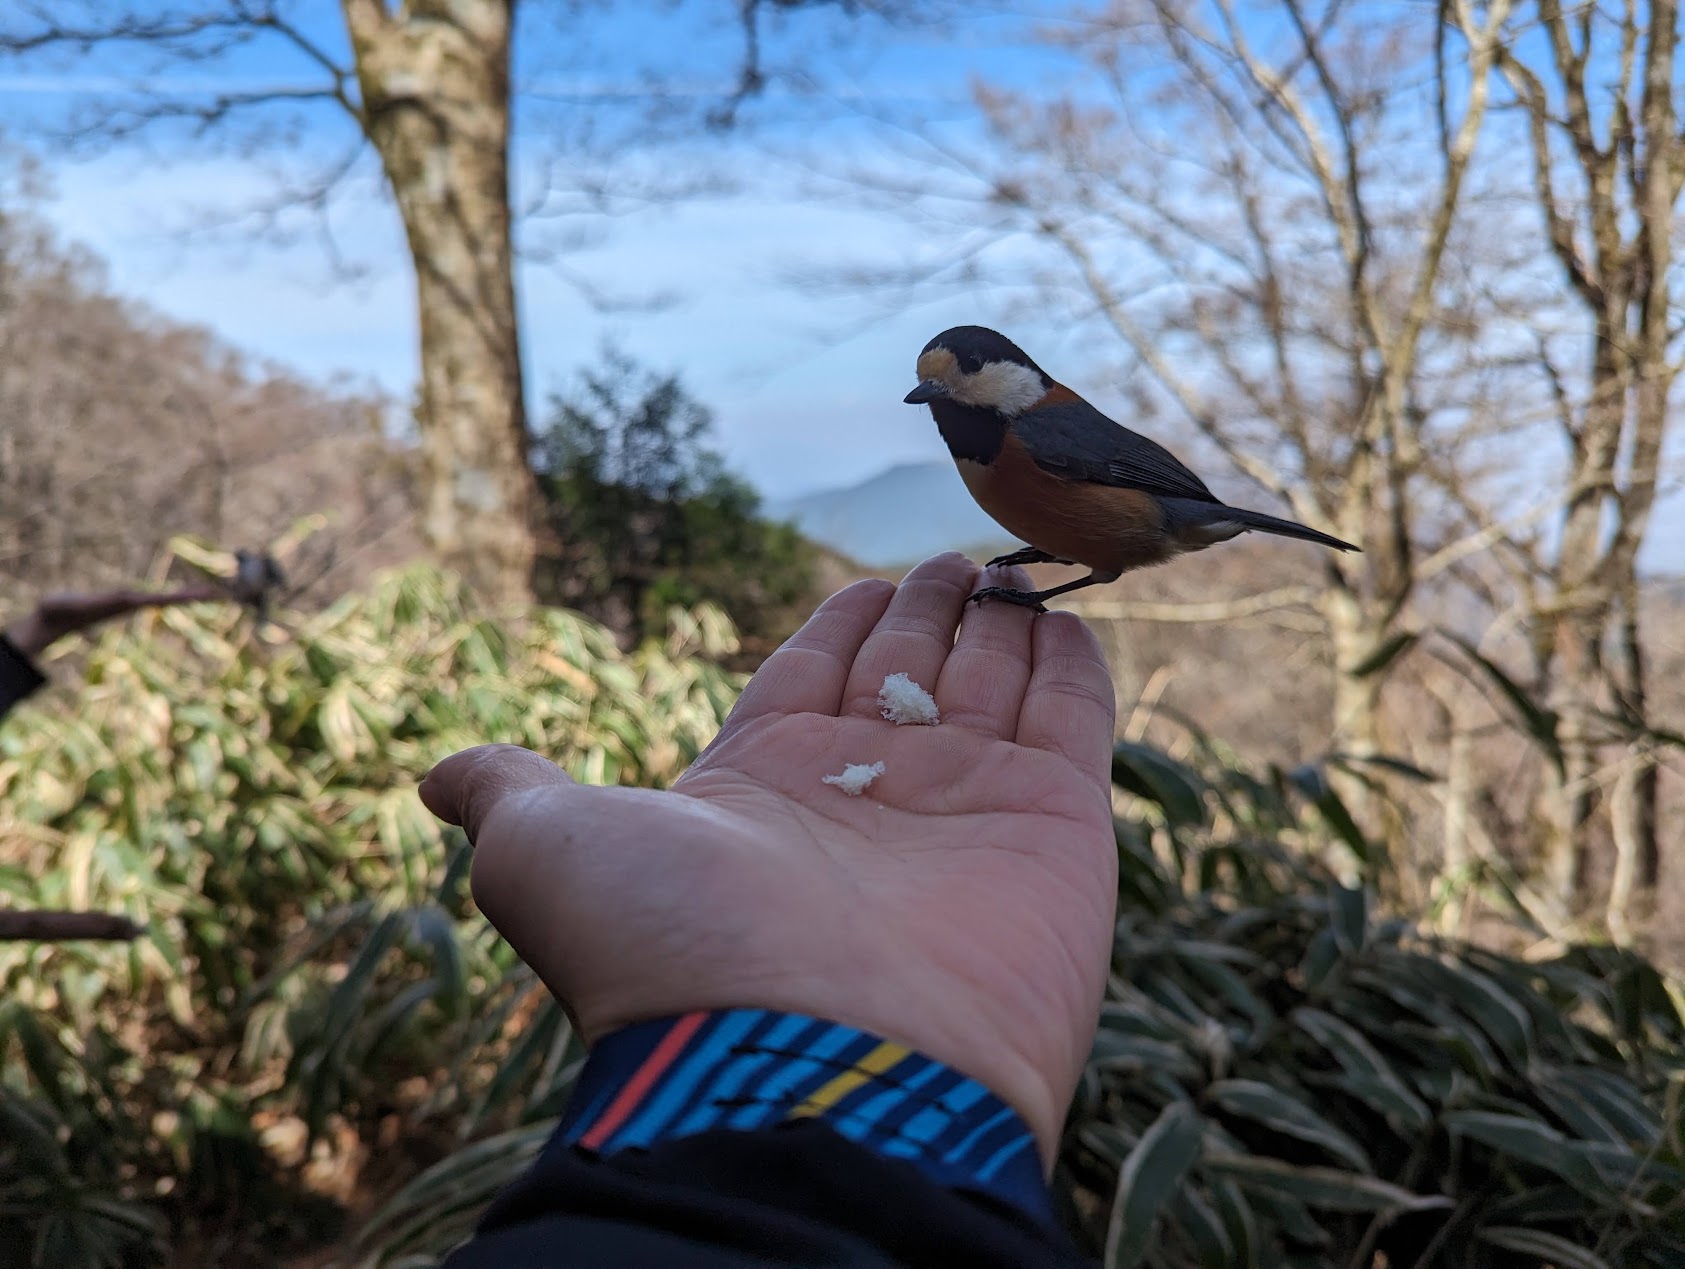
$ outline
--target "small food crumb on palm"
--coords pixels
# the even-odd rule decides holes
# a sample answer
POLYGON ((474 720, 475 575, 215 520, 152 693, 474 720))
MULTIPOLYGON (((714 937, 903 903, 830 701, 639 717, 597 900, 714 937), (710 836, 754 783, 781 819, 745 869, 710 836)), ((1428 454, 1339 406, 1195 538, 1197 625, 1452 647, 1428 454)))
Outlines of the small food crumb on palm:
MULTIPOLYGON (((939 720, 935 699, 904 672, 886 676, 878 696, 878 702, 883 717, 898 726, 906 724, 933 725, 939 720)), ((885 769, 885 763, 880 761, 869 764, 847 763, 842 773, 822 776, 823 783, 839 786, 848 796, 859 796, 885 769)))
POLYGON ((878 695, 878 700, 883 717, 896 724, 934 725, 939 721, 937 706, 933 697, 919 685, 913 682, 907 673, 901 672, 886 677, 878 695))
POLYGON ((823 783, 839 786, 848 796, 858 796, 880 775, 885 771, 885 762, 880 761, 870 764, 847 764, 841 774, 822 776, 823 783))

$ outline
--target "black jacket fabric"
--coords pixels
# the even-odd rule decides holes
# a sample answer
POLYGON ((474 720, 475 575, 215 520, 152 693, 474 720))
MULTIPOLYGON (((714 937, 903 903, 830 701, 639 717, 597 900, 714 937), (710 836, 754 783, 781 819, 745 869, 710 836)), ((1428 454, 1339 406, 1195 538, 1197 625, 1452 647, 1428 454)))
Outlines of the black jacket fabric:
POLYGON ((34 663, 4 635, 0 633, 0 718, 4 717, 15 705, 42 687, 46 680, 34 663))
POLYGON ((857 1269, 954 1266, 972 1269, 1091 1269, 1064 1232, 986 1195, 937 1185, 904 1161, 887 1158, 844 1138, 822 1122, 810 1121, 748 1132, 720 1130, 663 1142, 650 1150, 596 1158, 557 1139, 522 1179, 498 1197, 474 1238, 445 1260, 444 1269, 741 1269, 752 1266, 857 1269))

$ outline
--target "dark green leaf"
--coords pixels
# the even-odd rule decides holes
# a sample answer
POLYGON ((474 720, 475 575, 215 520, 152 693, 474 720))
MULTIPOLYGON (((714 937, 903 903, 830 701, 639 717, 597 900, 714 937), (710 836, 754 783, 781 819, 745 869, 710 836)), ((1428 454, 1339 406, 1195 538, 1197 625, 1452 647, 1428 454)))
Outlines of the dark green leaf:
POLYGON ((1293 1011, 1291 1020, 1333 1055, 1347 1077, 1346 1086, 1385 1117, 1395 1120, 1408 1129, 1426 1128, 1431 1118, 1428 1108, 1366 1038, 1347 1023, 1320 1010, 1302 1007, 1293 1011))
MULTIPOLYGON (((1616 1134, 1616 1139, 1648 1146, 1657 1140, 1662 1130, 1662 1115, 1645 1101, 1639 1088, 1629 1079, 1620 1077, 1609 1071, 1582 1066, 1558 1070, 1552 1073, 1556 1086, 1595 1110, 1616 1134)), ((1669 1088, 1682 1085, 1680 1081, 1674 1081, 1669 1088)))
POLYGON ((1592 1250, 1546 1231, 1509 1226, 1481 1229, 1476 1236, 1482 1241, 1500 1248, 1536 1257, 1540 1264, 1550 1264, 1563 1269, 1611 1269, 1610 1265, 1592 1250))
POLYGON ((1345 1212, 1420 1211, 1453 1206, 1451 1200, 1441 1195, 1418 1195, 1386 1181, 1329 1168, 1292 1166, 1277 1160, 1241 1155, 1207 1155, 1203 1165, 1205 1172, 1229 1177, 1246 1190, 1294 1199, 1312 1208, 1345 1212))
POLYGON ((1156 1071, 1190 1082, 1198 1080, 1203 1073, 1200 1065, 1179 1047, 1142 1037, 1102 1031, 1095 1036, 1091 1060, 1099 1070, 1145 1070, 1156 1071))
POLYGON ((1203 1269, 1232 1269, 1236 1264, 1235 1247, 1222 1220, 1196 1187, 1184 1186, 1176 1194, 1170 1206, 1170 1218, 1195 1250, 1203 1269))
POLYGON ((1322 985, 1329 974, 1340 961, 1341 957, 1337 939, 1332 927, 1324 927, 1310 940, 1299 966, 1299 970, 1308 989, 1314 990, 1322 985))
POLYGON ((1384 858, 1378 854, 1373 845, 1359 827, 1344 802, 1335 791, 1331 789, 1314 803, 1325 824, 1351 851, 1358 862, 1372 869, 1384 862, 1384 858))
POLYGON ((1232 1079, 1216 1082, 1208 1087, 1204 1096, 1229 1113, 1258 1122, 1276 1131, 1313 1144, 1365 1173, 1372 1173, 1374 1169, 1367 1154, 1357 1142, 1310 1107, 1281 1090, 1257 1081, 1232 1079))
POLYGON ((1531 1046, 1531 1020, 1526 1011, 1504 992, 1493 980, 1466 964, 1454 961, 1440 961, 1424 958, 1417 963, 1417 972, 1445 998, 1452 1001, 1483 1030, 1510 1063, 1519 1069, 1525 1068, 1531 1046))
POLYGON ((1214 1208, 1220 1217, 1235 1253, 1232 1263, 1238 1269, 1247 1269, 1258 1264, 1261 1243, 1257 1219, 1245 1194, 1232 1181, 1221 1178, 1211 1178, 1208 1190, 1214 1208))
POLYGON ((1158 804, 1172 825, 1198 826, 1207 823, 1208 814, 1204 796, 1206 784, 1196 772, 1172 760, 1151 746, 1120 740, 1113 747, 1112 776, 1114 783, 1128 791, 1158 804))
POLYGON ((1537 703, 1529 692, 1486 656, 1469 640, 1448 632, 1442 632, 1479 666, 1509 702, 1526 732, 1556 769, 1559 775, 1564 771, 1564 758, 1559 735, 1559 716, 1553 711, 1537 703))
POLYGON ((1607 1184, 1592 1160, 1565 1135, 1547 1124, 1517 1115, 1482 1111, 1455 1111, 1442 1116, 1442 1124, 1452 1134, 1477 1141, 1520 1163, 1545 1169, 1581 1188, 1605 1188, 1607 1184))
POLYGON ((1368 914, 1367 895, 1362 887, 1351 888, 1335 885, 1330 890, 1331 923, 1338 946, 1343 953, 1350 954, 1359 950, 1365 945, 1367 938, 1368 914))
POLYGON ((1579 1087, 1562 1072, 1544 1063, 1536 1062, 1529 1067, 1529 1077, 1545 1097, 1547 1110, 1580 1139, 1608 1144, 1625 1144, 1628 1140, 1623 1133, 1579 1087))
POLYGON ((1347 673, 1356 679, 1379 673, 1420 640, 1420 633, 1401 630, 1384 641, 1355 665, 1348 669, 1347 673))
POLYGON ((1218 959, 1193 956, 1184 962, 1187 972, 1197 979, 1206 990, 1214 991, 1232 1008, 1245 1016, 1252 1025, 1254 1032, 1260 1032, 1276 1023, 1276 1015, 1260 995, 1249 986, 1243 977, 1218 959))
POLYGON ((1436 773, 1394 756, 1379 754, 1356 755, 1352 754, 1335 754, 1329 756, 1328 761, 1345 769, 1356 767, 1377 767, 1419 783, 1427 784, 1438 783, 1443 777, 1436 773))
POLYGON ((1185 1177, 1200 1155, 1202 1144, 1201 1118, 1189 1103, 1179 1102, 1168 1105, 1143 1135, 1124 1163, 1119 1176, 1108 1233, 1105 1262, 1109 1269, 1122 1269, 1139 1264, 1146 1254, 1157 1220, 1183 1183, 1185 1177))

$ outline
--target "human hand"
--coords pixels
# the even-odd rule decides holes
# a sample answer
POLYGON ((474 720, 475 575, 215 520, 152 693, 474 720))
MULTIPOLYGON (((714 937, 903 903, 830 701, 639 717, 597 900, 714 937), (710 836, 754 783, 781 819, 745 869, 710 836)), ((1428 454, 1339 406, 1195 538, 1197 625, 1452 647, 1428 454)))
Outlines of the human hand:
POLYGON ((454 755, 429 772, 420 795, 439 817, 463 826, 474 843, 473 894, 488 918, 569 1009, 589 1042, 636 1021, 699 1009, 751 1006, 813 1015, 892 1038, 979 1080, 1025 1117, 1050 1163, 1072 1090, 1088 1055, 1108 967, 1116 894, 1116 859, 1108 792, 1114 701, 1108 670, 1094 636, 1075 615, 1003 605, 965 606, 979 575, 970 560, 947 554, 920 565, 899 585, 863 581, 833 596, 755 675, 719 735, 670 791, 577 786, 546 758, 515 746, 483 746, 454 755), (896 726, 880 717, 877 695, 885 676, 903 671, 937 698, 939 726, 896 726), (886 770, 857 798, 821 781, 846 764, 882 761, 886 770))
POLYGON ((43 597, 33 611, 17 621, 4 632, 16 648, 26 656, 33 658, 63 637, 144 608, 226 599, 228 594, 222 587, 207 584, 169 592, 153 593, 131 590, 91 593, 58 593, 43 597))

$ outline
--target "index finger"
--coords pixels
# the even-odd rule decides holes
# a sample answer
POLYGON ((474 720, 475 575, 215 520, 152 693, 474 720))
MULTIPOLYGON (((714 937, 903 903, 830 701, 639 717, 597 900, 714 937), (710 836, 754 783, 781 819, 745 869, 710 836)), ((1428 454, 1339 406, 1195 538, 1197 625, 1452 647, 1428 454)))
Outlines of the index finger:
POLYGON ((853 661, 884 612, 897 587, 882 579, 869 579, 850 585, 823 602, 806 623, 764 662, 749 681, 721 729, 721 735, 759 717, 774 714, 816 713, 836 716, 853 661))
POLYGON ((1018 721, 1016 743, 1061 754, 1104 789, 1109 787, 1115 720, 1115 691, 1106 659, 1092 631, 1074 614, 1057 610, 1038 616, 1032 625, 1033 667, 1018 721))

